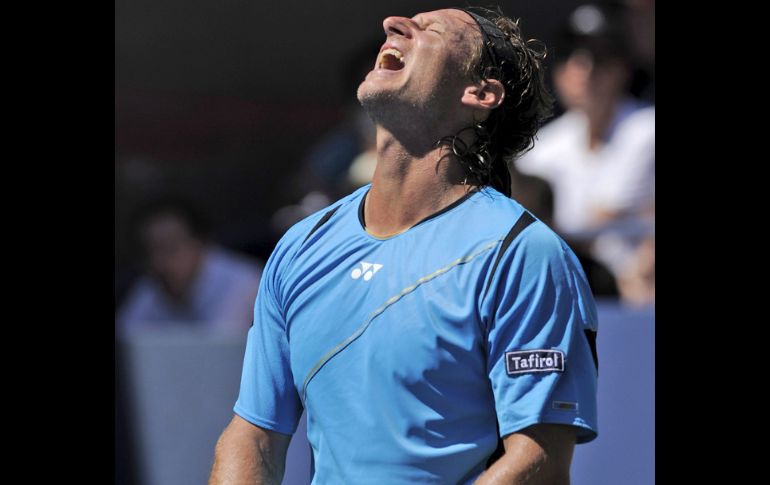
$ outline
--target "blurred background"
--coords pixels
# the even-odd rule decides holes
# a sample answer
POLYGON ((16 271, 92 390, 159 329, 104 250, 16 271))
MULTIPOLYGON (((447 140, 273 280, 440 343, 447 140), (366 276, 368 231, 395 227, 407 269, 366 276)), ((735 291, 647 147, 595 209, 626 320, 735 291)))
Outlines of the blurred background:
MULTIPOLYGON (((355 100, 356 87, 371 68, 384 38, 381 21, 388 15, 408 16, 448 6, 445 2, 393 0, 387 3, 284 0, 281 4, 243 1, 115 1, 115 182, 116 484, 205 484, 217 436, 231 417, 240 377, 242 354, 262 267, 278 239, 289 226, 369 181, 373 168, 373 127, 355 100)), ((568 241, 579 255, 600 304, 600 439, 576 449, 573 484, 652 483, 654 430, 654 304, 655 292, 654 183, 654 0, 587 2, 567 0, 522 0, 514 2, 467 2, 471 5, 500 5, 508 16, 519 17, 525 36, 543 41, 548 48, 547 81, 558 100, 553 118, 541 131, 535 147, 513 165, 513 196, 568 241)), ((295 437, 284 483, 308 483, 310 458, 306 443, 295 437)))

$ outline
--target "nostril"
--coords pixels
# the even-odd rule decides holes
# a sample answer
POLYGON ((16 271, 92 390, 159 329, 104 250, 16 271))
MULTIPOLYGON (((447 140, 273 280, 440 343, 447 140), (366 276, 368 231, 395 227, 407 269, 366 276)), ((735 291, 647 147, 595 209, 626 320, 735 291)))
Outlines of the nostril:
POLYGON ((400 36, 410 38, 410 27, 403 17, 389 17, 384 20, 383 25, 386 36, 400 36))

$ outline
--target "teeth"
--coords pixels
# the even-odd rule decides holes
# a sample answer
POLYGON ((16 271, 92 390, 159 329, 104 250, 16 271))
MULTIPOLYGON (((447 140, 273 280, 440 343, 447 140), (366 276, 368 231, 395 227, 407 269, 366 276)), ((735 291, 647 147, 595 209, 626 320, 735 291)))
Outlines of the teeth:
POLYGON ((403 56, 401 52, 393 48, 388 48, 382 52, 382 55, 389 54, 395 56, 398 60, 403 62, 403 56))
POLYGON ((391 55, 396 58, 399 62, 403 64, 403 54, 396 49, 392 48, 388 48, 381 52, 379 58, 378 67, 383 69, 384 65, 384 57, 387 55, 391 55))

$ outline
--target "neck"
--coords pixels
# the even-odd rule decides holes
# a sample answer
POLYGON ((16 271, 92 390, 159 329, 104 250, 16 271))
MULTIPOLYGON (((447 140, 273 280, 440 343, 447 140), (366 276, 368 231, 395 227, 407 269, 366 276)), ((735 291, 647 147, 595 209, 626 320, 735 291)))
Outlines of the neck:
POLYGON ((423 219, 453 203, 475 187, 464 184, 464 171, 446 146, 435 147, 435 143, 441 136, 426 136, 425 132, 413 131, 400 135, 379 125, 377 129, 377 163, 371 187, 364 208, 364 213, 367 229, 370 233, 383 237, 397 234, 408 229, 423 219))

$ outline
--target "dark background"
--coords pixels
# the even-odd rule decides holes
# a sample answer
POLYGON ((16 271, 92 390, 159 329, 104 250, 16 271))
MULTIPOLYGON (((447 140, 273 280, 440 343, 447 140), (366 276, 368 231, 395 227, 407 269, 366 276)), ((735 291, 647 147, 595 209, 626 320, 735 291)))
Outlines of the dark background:
MULTIPOLYGON (((116 308, 142 269, 137 249, 132 241, 131 216, 143 203, 167 193, 193 200, 210 220, 216 242, 266 260, 280 234, 271 229, 270 217, 278 208, 298 201, 305 192, 297 181, 301 164, 309 149, 345 117, 347 107, 355 101, 355 77, 349 70, 351 56, 371 47, 371 65, 385 38, 381 22, 389 15, 413 16, 417 13, 452 6, 446 2, 396 0, 388 2, 303 1, 263 2, 239 0, 116 0, 115 7, 115 302, 116 308)), ((570 12, 585 0, 521 0, 498 3, 509 17, 520 18, 524 36, 544 41, 550 52, 545 65, 549 69, 558 50, 558 30, 570 12)), ((137 470, 141 470, 129 394, 116 383, 116 483, 140 483, 137 470)), ((116 347, 116 366, 125 365, 120 346, 116 347)), ((491 6, 494 2, 466 2, 455 4, 491 6)), ((116 368, 116 375, 126 373, 125 369, 116 368)))
MULTIPOLYGON (((371 65, 384 38, 381 21, 388 15, 412 16, 420 12, 447 7, 447 2, 401 0, 386 2, 303 1, 263 2, 239 0, 117 0, 115 6, 115 298, 117 306, 141 268, 131 237, 130 216, 144 201, 166 193, 191 199, 206 210, 216 242, 265 259, 279 235, 269 228, 269 216, 281 206, 297 201, 303 194, 293 179, 307 150, 343 118, 345 106, 356 101, 348 66, 351 55, 372 44, 371 65)), ((524 35, 544 41, 553 54, 557 29, 571 10, 582 2, 571 0, 525 0, 499 3, 507 15, 521 18, 524 35)), ((472 5, 491 6, 491 2, 468 2, 472 5)))

